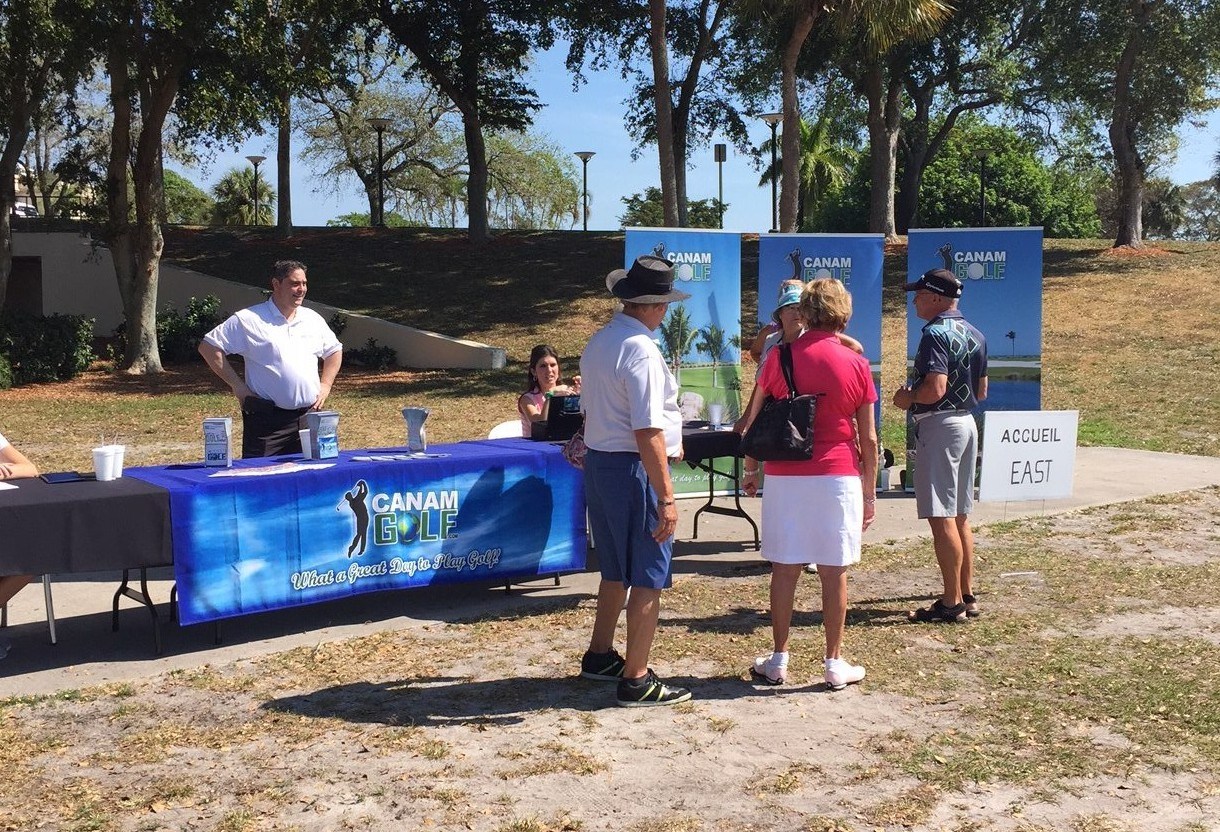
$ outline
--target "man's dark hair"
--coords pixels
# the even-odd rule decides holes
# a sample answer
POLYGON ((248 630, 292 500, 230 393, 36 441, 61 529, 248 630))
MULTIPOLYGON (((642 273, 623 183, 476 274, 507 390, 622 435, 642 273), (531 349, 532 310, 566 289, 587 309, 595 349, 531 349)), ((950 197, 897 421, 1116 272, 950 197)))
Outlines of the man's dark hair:
POLYGON ((271 276, 272 280, 282 280, 288 277, 294 271, 299 269, 303 272, 307 272, 306 266, 301 262, 294 260, 281 260, 275 262, 272 267, 271 276))

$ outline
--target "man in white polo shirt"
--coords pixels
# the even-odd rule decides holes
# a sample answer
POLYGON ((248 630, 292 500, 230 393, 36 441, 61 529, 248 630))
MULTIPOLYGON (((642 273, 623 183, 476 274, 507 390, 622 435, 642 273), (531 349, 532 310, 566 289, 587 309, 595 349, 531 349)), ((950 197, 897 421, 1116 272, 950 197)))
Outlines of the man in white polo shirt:
POLYGON ((301 262, 286 260, 274 263, 271 276, 271 297, 266 302, 239 311, 204 336, 198 350, 214 373, 229 386, 241 405, 243 424, 242 456, 248 458, 300 452, 299 419, 308 411, 322 409, 342 363, 342 344, 319 314, 302 306, 307 290, 306 268, 301 262), (227 355, 242 355, 245 366, 244 379, 231 367, 227 355))

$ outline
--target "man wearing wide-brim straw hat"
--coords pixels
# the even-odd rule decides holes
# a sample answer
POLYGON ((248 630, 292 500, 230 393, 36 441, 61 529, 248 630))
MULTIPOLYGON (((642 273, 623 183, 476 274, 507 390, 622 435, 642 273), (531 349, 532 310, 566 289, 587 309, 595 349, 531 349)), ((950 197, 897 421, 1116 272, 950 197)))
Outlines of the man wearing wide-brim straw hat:
POLYGON ((582 659, 582 677, 617 682, 617 704, 626 707, 668 705, 691 699, 690 690, 664 684, 647 665, 657 623, 661 590, 671 586, 672 543, 678 517, 668 463, 682 456, 682 419, 678 404, 678 385, 652 336, 664 319, 670 302, 686 300, 691 295, 673 289, 673 264, 656 256, 641 256, 628 270, 616 269, 607 276, 607 286, 623 308, 591 338, 581 357, 582 405, 585 412, 584 437, 588 450, 583 466, 591 532, 597 542, 601 574, 595 622, 588 650, 582 659), (627 608, 627 636, 625 657, 614 649, 614 637, 625 600, 627 608))

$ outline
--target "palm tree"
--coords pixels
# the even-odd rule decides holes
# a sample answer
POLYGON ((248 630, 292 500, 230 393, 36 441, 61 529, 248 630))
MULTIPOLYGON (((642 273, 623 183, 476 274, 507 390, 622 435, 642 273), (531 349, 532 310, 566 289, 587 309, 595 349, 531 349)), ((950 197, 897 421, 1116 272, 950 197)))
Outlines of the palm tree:
POLYGON ((1012 354, 1015 358, 1015 344, 1016 334, 1015 330, 1011 330, 1006 333, 1006 337, 1012 342, 1012 354))
POLYGON ((690 317, 682 304, 674 305, 659 330, 662 352, 670 363, 676 379, 680 382, 680 371, 683 358, 693 345, 698 332, 692 328, 690 317))
POLYGON ((271 186, 259 172, 256 184, 254 171, 249 168, 233 168, 221 178, 213 188, 212 194, 216 201, 212 222, 219 225, 271 225, 273 221, 276 196, 271 186), (256 186, 258 211, 256 217, 254 195, 256 186))
MULTIPOLYGON (((798 169, 800 192, 796 224, 797 229, 804 229, 808 218, 814 216, 831 191, 845 183, 857 153, 852 148, 839 145, 832 136, 834 122, 827 111, 829 102, 812 126, 803 119, 799 119, 800 135, 800 155, 798 169)), ((768 184, 780 174, 778 160, 776 167, 768 164, 760 179, 760 186, 768 184)), ((770 152, 771 140, 767 139, 760 150, 764 155, 770 152)))
POLYGON ((699 339, 695 346, 696 351, 709 355, 712 363, 712 388, 716 387, 716 371, 725 351, 727 346, 724 329, 714 324, 710 324, 698 332, 699 339))
MULTIPOLYGON (((932 34, 952 13, 952 7, 943 0, 893 0, 883 3, 866 0, 746 0, 745 12, 777 19, 790 34, 781 48, 781 99, 783 116, 781 194, 780 201, 780 231, 791 232, 797 229, 799 182, 798 160, 800 145, 799 110, 797 96, 797 67, 803 47, 814 26, 826 18, 844 37, 853 31, 861 36, 867 54, 880 55, 904 39, 932 34)), ((892 198, 893 181, 891 177, 890 188, 892 198)))

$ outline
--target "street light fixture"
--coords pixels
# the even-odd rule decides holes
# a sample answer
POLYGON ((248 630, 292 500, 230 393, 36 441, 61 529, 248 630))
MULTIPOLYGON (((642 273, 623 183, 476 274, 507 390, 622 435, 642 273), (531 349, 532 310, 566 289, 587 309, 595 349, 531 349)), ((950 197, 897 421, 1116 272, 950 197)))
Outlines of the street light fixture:
POLYGON ((253 212, 252 225, 259 225, 259 166, 267 157, 260 155, 249 155, 245 157, 253 166, 254 171, 253 182, 253 212))
POLYGON ((589 161, 596 153, 592 151, 578 151, 574 153, 582 162, 583 181, 582 188, 583 224, 583 231, 588 232, 588 219, 589 211, 587 181, 587 166, 589 161))
POLYGON ((724 213, 723 192, 723 164, 726 160, 727 156, 727 148, 726 144, 720 143, 714 144, 714 159, 718 166, 718 200, 719 228, 723 230, 723 217, 724 213))
POLYGON ((987 161, 989 155, 989 151, 985 149, 974 150, 974 154, 980 161, 980 181, 979 204, 979 227, 987 227, 986 202, 986 197, 987 161))
POLYGON ((771 127, 771 160, 772 182, 772 194, 771 198, 772 212, 771 230, 774 234, 778 229, 778 200, 777 187, 780 173, 777 166, 777 129, 785 114, 781 112, 762 114, 761 118, 771 127))
POLYGON ((384 182, 383 159, 383 134, 390 124, 390 119, 382 117, 373 117, 365 120, 376 131, 377 137, 377 215, 372 224, 377 227, 384 227, 384 182))

